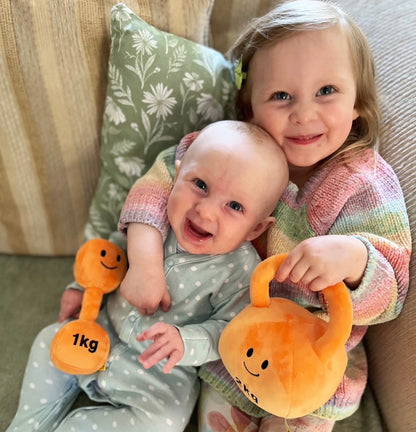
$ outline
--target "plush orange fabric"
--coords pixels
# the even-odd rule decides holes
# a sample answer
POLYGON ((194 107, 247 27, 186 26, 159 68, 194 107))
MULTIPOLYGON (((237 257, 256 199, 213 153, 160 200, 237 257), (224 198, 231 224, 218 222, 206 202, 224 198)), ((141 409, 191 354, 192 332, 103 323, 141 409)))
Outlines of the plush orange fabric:
POLYGON ((51 343, 50 356, 53 363, 58 369, 71 374, 89 374, 101 369, 105 364, 110 348, 109 338, 105 330, 96 321, 102 301, 103 295, 116 289, 122 281, 127 269, 127 260, 124 251, 114 244, 104 239, 93 239, 83 244, 76 255, 74 269, 75 279, 85 290, 79 319, 65 324, 58 332, 51 343))
POLYGON ((333 395, 341 380, 347 364, 345 344, 350 334, 352 325, 352 305, 348 290, 342 282, 322 291, 328 305, 330 320, 326 322, 292 301, 281 298, 269 298, 269 284, 286 255, 282 254, 268 258, 257 266, 252 276, 250 291, 251 303, 228 324, 220 337, 219 350, 223 363, 242 391, 250 400, 265 410, 277 416, 285 418, 294 418, 303 416, 312 412, 323 404, 333 395))

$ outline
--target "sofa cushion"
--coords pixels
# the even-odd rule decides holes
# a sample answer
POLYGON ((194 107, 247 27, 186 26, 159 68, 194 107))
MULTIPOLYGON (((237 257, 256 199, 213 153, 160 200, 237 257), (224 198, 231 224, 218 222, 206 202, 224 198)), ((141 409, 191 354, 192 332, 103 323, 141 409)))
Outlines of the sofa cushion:
POLYGON ((405 0, 385 0, 377 2, 370 2, 351 0, 337 0, 341 7, 350 12, 367 36, 375 58, 378 87, 380 91, 382 111, 382 126, 380 144, 380 154, 391 164, 399 178, 405 197, 412 236, 412 257, 410 263, 410 289, 401 314, 396 320, 379 325, 370 327, 366 337, 366 345, 369 362, 369 379, 375 393, 378 404, 389 432, 406 432, 415 427, 414 412, 416 405, 416 335, 414 323, 415 309, 416 260, 414 258, 416 247, 416 168, 415 124, 416 120, 416 57, 414 53, 416 42, 415 24, 416 20, 416 2, 405 0))
POLYGON ((178 143, 185 134, 200 129, 209 123, 234 115, 234 85, 231 64, 217 51, 158 29, 146 23, 123 4, 113 7, 111 25, 111 49, 108 72, 108 87, 102 127, 101 172, 96 192, 91 205, 89 221, 86 230, 86 238, 101 237, 107 238, 116 229, 120 211, 128 192, 135 181, 149 168, 160 151, 178 143))
POLYGON ((213 8, 210 23, 210 43, 216 49, 222 52, 226 52, 234 42, 249 20, 255 17, 262 16, 276 5, 276 0, 215 0, 213 8))
MULTIPOLYGON (((105 98, 109 44, 110 10, 117 0, 39 0, 34 2, 5 0, 0 2, 0 118, 0 252, 26 254, 70 254, 75 252, 84 239, 83 232, 88 215, 88 211, 100 171, 99 149, 101 124, 105 98)), ((134 12, 158 27, 201 43, 207 43, 209 18, 214 0, 140 0, 124 0, 134 12)))

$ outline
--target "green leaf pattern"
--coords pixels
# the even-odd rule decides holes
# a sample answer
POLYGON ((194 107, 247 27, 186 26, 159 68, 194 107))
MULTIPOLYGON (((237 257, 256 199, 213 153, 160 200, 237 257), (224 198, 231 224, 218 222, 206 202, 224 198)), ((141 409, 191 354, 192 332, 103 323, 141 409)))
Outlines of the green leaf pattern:
POLYGON ((85 233, 86 238, 100 237, 107 238, 116 229, 120 212, 129 190, 135 181, 149 169, 158 153, 166 148, 177 144, 183 136, 212 122, 226 118, 235 118, 234 103, 235 94, 231 64, 217 51, 171 34, 163 32, 145 23, 122 3, 113 6, 111 18, 111 49, 109 62, 107 91, 102 126, 101 155, 101 174, 91 206, 85 233))

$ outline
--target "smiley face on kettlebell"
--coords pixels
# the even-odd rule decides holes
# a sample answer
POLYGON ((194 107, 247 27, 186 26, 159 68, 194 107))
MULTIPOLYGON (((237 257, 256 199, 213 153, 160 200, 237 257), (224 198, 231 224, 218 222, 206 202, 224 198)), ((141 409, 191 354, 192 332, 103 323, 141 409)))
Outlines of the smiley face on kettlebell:
POLYGON ((251 347, 246 351, 246 355, 247 359, 251 359, 254 361, 245 360, 243 361, 243 365, 246 371, 251 375, 255 377, 259 377, 260 376, 260 370, 266 370, 269 365, 269 361, 266 359, 261 362, 260 367, 258 367, 259 362, 256 360, 254 349, 255 348, 251 347), (259 371, 259 372, 255 372, 255 371, 259 371))

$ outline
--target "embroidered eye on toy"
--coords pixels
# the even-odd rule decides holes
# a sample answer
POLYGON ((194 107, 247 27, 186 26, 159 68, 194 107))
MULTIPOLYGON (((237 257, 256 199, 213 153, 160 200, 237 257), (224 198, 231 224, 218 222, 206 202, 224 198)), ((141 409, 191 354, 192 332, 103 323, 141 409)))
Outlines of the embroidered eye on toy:
POLYGON ((50 357, 55 367, 69 374, 89 374, 101 369, 105 364, 110 348, 110 342, 107 333, 96 321, 102 301, 103 295, 115 290, 120 284, 127 270, 127 259, 123 250, 109 241, 102 239, 93 239, 83 244, 78 251, 75 259, 74 272, 75 279, 79 285, 85 289, 80 315, 79 319, 65 324, 57 333, 52 342, 50 349, 50 357))
POLYGON ((352 305, 348 290, 342 282, 322 290, 327 304, 330 318, 328 323, 292 301, 281 298, 269 298, 269 284, 287 255, 283 254, 268 258, 257 266, 252 276, 250 290, 251 303, 228 324, 220 337, 219 350, 223 363, 242 391, 251 401, 269 413, 285 418, 301 417, 312 412, 326 402, 334 393, 340 383, 346 368, 347 360, 345 345, 352 329, 352 305))

